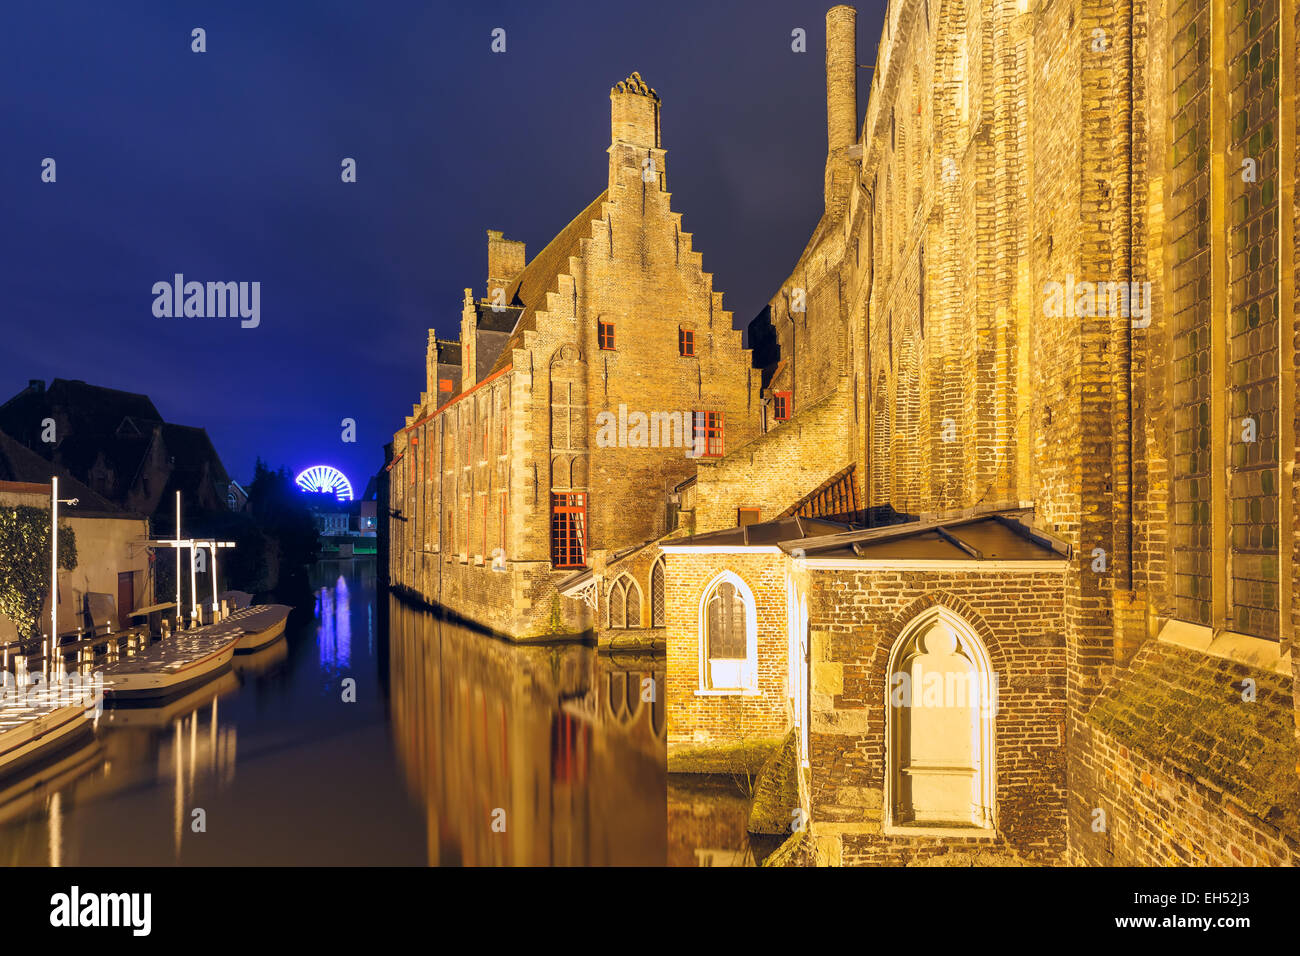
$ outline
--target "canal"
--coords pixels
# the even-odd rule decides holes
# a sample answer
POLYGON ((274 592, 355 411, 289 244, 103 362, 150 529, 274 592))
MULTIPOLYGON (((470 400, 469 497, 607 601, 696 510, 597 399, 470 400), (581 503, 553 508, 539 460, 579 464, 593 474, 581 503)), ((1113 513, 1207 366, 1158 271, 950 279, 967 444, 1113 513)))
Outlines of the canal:
POLYGON ((579 643, 521 647, 489 637, 387 596, 377 585, 373 558, 318 563, 289 621, 285 639, 254 654, 237 656, 233 670, 196 691, 157 706, 105 709, 93 739, 0 786, 0 865, 732 865, 747 862, 743 804, 725 781, 669 781, 665 768, 662 658, 609 656, 579 643))

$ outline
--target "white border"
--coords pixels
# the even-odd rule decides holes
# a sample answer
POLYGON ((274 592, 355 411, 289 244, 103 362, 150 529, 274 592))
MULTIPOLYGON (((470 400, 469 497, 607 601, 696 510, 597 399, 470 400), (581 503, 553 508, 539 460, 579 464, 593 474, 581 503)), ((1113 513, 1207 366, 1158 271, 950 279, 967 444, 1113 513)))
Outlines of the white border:
POLYGON ((755 599, 747 583, 732 570, 724 570, 713 577, 702 591, 697 613, 698 627, 698 667, 696 696, 758 696, 757 612, 755 599), (737 588, 745 607, 746 648, 746 667, 748 680, 740 688, 710 689, 706 678, 707 666, 706 648, 707 644, 707 607, 708 601, 721 583, 730 583, 737 588))

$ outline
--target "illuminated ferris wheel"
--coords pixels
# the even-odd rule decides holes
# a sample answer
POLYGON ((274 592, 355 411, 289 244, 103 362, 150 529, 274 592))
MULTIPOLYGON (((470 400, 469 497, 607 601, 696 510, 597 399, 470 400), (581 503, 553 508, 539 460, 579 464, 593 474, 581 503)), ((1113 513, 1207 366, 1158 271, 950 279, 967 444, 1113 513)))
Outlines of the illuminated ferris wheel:
POLYGON ((312 493, 334 493, 339 501, 351 501, 353 497, 353 490, 347 478, 338 470, 330 466, 317 465, 303 471, 296 477, 296 483, 302 490, 312 493))

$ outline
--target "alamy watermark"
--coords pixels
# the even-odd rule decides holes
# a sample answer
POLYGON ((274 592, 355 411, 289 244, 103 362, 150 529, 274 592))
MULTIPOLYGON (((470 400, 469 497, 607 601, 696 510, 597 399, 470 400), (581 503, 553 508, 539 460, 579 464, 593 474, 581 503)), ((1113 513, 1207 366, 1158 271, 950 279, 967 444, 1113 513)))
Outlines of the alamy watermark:
POLYGON ((708 439, 705 424, 707 413, 695 411, 629 411, 626 404, 619 404, 617 413, 607 410, 599 412, 596 417, 596 443, 599 448, 683 448, 688 458, 704 457, 708 450, 708 439))
POLYGON ((1112 317, 1119 316, 1131 318, 1133 328, 1147 328, 1151 322, 1151 282, 1077 281, 1073 275, 1067 275, 1065 282, 1049 281, 1043 285, 1043 315, 1050 318, 1069 317, 1112 317))
POLYGON ((102 671, 87 674, 68 672, 49 677, 40 671, 24 672, 17 675, 4 670, 0 675, 0 706, 85 706, 85 716, 97 718, 103 713, 105 679, 102 671))
POLYGON ((923 666, 917 665, 915 675, 904 671, 894 673, 890 679, 890 703, 896 708, 979 708, 983 719, 992 719, 998 710, 999 680, 997 673, 989 675, 975 671, 963 672, 939 669, 926 671, 923 666))
POLYGON ((152 292, 154 296, 153 315, 160 318, 181 317, 214 318, 240 317, 242 328, 256 328, 260 323, 260 281, 212 282, 185 281, 183 274, 176 273, 171 283, 164 280, 153 283, 152 292))

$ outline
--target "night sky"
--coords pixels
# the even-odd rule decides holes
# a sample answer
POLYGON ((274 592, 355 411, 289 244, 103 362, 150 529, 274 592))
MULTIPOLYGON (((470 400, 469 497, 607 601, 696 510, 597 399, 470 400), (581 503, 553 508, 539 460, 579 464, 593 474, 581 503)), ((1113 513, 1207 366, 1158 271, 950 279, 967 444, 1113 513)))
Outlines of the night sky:
MULTIPOLYGON (((789 273, 820 215, 825 149, 824 15, 831 2, 476 3, 472 12, 431 2, 50 2, 8 5, 0 35, 0 287, 4 295, 0 361, 0 403, 34 379, 71 378, 149 395, 167 421, 206 427, 233 478, 248 480, 258 455, 276 466, 336 465, 361 489, 423 387, 426 329, 456 337, 463 289, 485 292, 487 228, 525 241, 531 257, 605 187, 611 86, 635 70, 660 93, 669 189, 727 307, 744 327, 789 273), (243 330, 237 318, 155 318, 151 287, 178 272, 193 280, 261 282, 261 325, 243 330), (357 183, 340 182, 342 158, 356 158, 357 183), (192 28, 206 29, 207 53, 191 53, 192 28), (808 53, 790 51, 793 28, 806 29, 808 53), (357 443, 342 442, 343 418, 357 420, 357 443), (489 50, 495 27, 506 29, 506 53, 489 50), (56 160, 57 182, 40 181, 44 158, 56 160)), ((859 3, 859 63, 873 63, 883 17, 883 2, 859 3)), ((858 107, 864 111, 870 71, 861 70, 858 107)))

